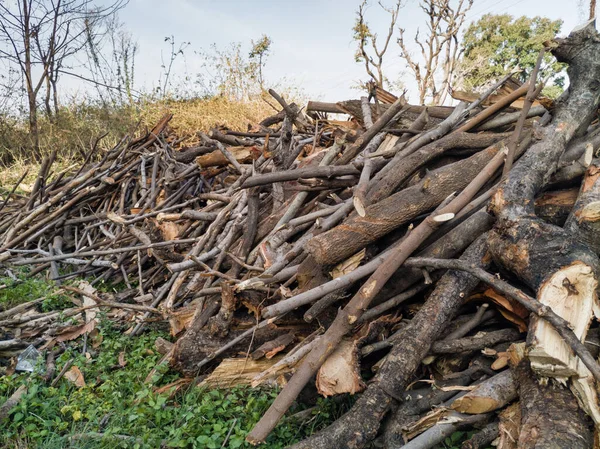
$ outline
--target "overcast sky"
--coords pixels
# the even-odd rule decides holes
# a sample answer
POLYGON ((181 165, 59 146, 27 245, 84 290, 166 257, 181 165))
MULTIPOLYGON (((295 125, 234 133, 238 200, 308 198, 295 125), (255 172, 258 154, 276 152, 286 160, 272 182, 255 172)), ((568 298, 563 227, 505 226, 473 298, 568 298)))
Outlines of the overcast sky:
MULTIPOLYGON (((193 51, 207 48, 214 43, 221 48, 232 42, 249 43, 251 39, 257 39, 265 33, 273 40, 272 53, 267 65, 266 76, 268 80, 275 81, 285 77, 289 82, 300 86, 309 98, 336 101, 356 96, 357 92, 351 88, 359 79, 364 78, 364 68, 354 61, 355 44, 352 40, 352 29, 359 0, 132 0, 120 15, 127 29, 139 43, 139 54, 136 61, 136 78, 148 87, 155 83, 161 70, 161 51, 169 52, 164 38, 173 34, 177 42, 188 41, 192 44, 186 51, 185 60, 181 59, 175 68, 177 75, 192 74, 203 70, 193 51)), ((584 20, 587 0, 476 0, 468 16, 467 24, 488 13, 535 16, 540 15, 564 21, 562 34, 566 34, 579 23, 584 20)), ((424 27, 424 17, 418 6, 418 0, 407 0, 399 15, 398 25, 406 29, 407 36, 413 36, 418 26, 424 27)), ((396 78, 405 69, 398 55, 398 45, 392 45, 387 56, 387 73, 390 78, 396 78)), ((376 4, 370 7, 367 17, 373 30, 384 33, 388 26, 387 18, 376 4)), ((416 95, 409 90, 409 94, 414 101, 416 95)))

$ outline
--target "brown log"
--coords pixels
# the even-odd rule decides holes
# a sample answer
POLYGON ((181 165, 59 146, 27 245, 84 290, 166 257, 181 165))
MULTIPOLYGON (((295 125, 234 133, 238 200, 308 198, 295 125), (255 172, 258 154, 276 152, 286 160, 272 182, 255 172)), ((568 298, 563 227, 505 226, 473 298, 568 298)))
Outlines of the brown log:
MULTIPOLYGON (((337 113, 344 113, 352 115, 362 121, 361 105, 359 100, 351 100, 343 102, 332 103, 309 101, 307 107, 307 111, 311 111, 337 113)), ((415 114, 420 114, 423 110, 427 109, 429 116, 440 119, 446 118, 452 113, 453 109, 452 107, 442 106, 431 106, 409 105, 408 112, 415 114)), ((384 113, 391 105, 381 104, 379 106, 384 113)), ((376 111, 374 105, 371 105, 374 114, 376 111)))
POLYGON ((263 358, 266 354, 267 358, 272 358, 268 355, 273 351, 283 349, 294 341, 295 336, 292 332, 287 334, 283 334, 273 340, 267 342, 262 345, 254 351, 251 354, 252 359, 256 360, 261 358, 263 358))
MULTIPOLYGON (((463 300, 478 283, 476 279, 465 273, 449 271, 441 279, 428 299, 411 321, 402 331, 402 335, 387 357, 386 362, 378 372, 373 382, 369 384, 367 389, 357 401, 350 411, 327 428, 304 441, 292 446, 293 449, 309 449, 362 448, 375 437, 383 419, 389 410, 394 400, 401 400, 403 391, 413 379, 414 374, 433 343, 441 334, 462 304, 463 300)), ((464 260, 478 265, 487 263, 485 259, 486 248, 484 236, 473 243, 463 256, 464 260)))
MULTIPOLYGON (((196 162, 201 168, 226 165, 230 163, 220 150, 211 151, 213 152, 196 157, 196 162)), ((260 150, 255 147, 239 146, 241 147, 229 147, 228 150, 238 162, 248 162, 259 157, 260 155, 260 150)))
POLYGON ((502 144, 496 144, 464 160, 460 161, 428 174, 421 182, 416 185, 403 190, 377 203, 367 207, 365 217, 356 216, 347 220, 335 228, 312 238, 306 245, 306 249, 315 259, 318 264, 327 265, 336 263, 350 256, 359 250, 391 231, 409 222, 419 215, 436 207, 451 193, 462 190, 502 148, 502 144))
POLYGON ((569 390, 552 382, 541 384, 529 367, 527 359, 523 359, 515 369, 515 377, 519 385, 519 393, 521 408, 521 428, 517 447, 524 449, 560 448, 581 449, 592 448, 592 435, 584 414, 569 390))

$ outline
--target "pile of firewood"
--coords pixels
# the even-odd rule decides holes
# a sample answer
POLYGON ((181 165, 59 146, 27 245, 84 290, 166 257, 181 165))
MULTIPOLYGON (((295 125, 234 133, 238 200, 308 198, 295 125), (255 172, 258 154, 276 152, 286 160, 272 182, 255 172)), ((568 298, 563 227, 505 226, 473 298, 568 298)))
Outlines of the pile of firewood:
POLYGON ((480 429, 463 447, 547 447, 592 448, 594 424, 600 424, 598 347, 600 334, 591 324, 599 309, 596 294, 600 245, 600 159, 594 158, 600 145, 600 125, 597 120, 600 97, 600 36, 590 24, 548 44, 556 59, 569 64, 570 88, 555 103, 541 97, 536 68, 527 84, 516 83, 509 75, 477 98, 454 91, 458 106, 416 107, 386 92, 374 92, 372 98, 335 103, 310 102, 305 111, 271 91, 283 110, 243 133, 220 128, 198 136, 198 145, 187 149, 168 129, 168 115, 145 137, 125 140, 103 155, 91 150, 78 170, 52 174, 52 156, 45 159, 30 196, 13 190, 0 205, 1 259, 7 272, 28 265, 32 274, 44 271, 80 304, 65 311, 40 313, 35 300, 0 313, 5 340, 0 342, 0 355, 12 354, 31 343, 42 349, 83 334, 92 336, 99 309, 128 324, 129 335, 140 334, 149 321, 166 321, 176 342, 157 341, 165 362, 194 382, 216 385, 280 383, 284 389, 247 438, 252 443, 262 442, 306 387, 326 396, 361 393, 354 407, 328 429, 293 447, 302 448, 364 447, 377 440, 382 447, 431 448, 460 428, 480 429), (114 294, 95 289, 101 282, 124 285, 114 294), (327 113, 349 114, 350 120, 328 118, 327 113), (80 324, 60 321, 67 314, 80 324), (76 285, 68 279, 87 278, 76 285))

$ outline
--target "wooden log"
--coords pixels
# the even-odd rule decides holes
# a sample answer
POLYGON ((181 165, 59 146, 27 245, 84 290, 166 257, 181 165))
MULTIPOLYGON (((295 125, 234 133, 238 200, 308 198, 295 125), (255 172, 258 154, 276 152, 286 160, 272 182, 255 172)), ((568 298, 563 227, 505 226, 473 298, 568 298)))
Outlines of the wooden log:
MULTIPOLYGON (((349 412, 322 431, 293 446, 292 449, 325 449, 346 447, 362 448, 376 436, 383 418, 389 410, 394 400, 401 400, 404 389, 412 382, 414 374, 433 343, 441 334, 462 304, 463 300, 478 283, 476 279, 465 273, 450 271, 442 277, 423 306, 404 329, 398 340, 400 344, 394 346, 388 355, 385 363, 349 412)), ((472 244, 463 256, 464 260, 477 265, 486 264, 485 236, 472 244)))
MULTIPOLYGON (((343 113, 353 115, 362 121, 362 114, 360 100, 351 100, 342 102, 333 103, 309 101, 307 105, 307 112, 313 111, 318 112, 343 113)), ((445 119, 453 112, 453 107, 443 106, 431 106, 409 105, 408 111, 414 114, 420 114, 423 110, 427 109, 428 113, 431 117, 445 119)), ((384 104, 380 104, 379 107, 384 113, 391 105, 384 104)), ((372 113, 376 112, 375 106, 371 105, 372 113)))
POLYGON ((523 359, 515 369, 515 377, 519 385, 519 393, 521 408, 521 426, 518 443, 520 449, 556 448, 587 449, 592 447, 592 433, 587 423, 585 415, 570 391, 566 388, 552 382, 540 383, 536 376, 531 370, 527 359, 523 359))
POLYGON ((452 409, 462 413, 471 414, 477 414, 490 412, 502 408, 517 398, 517 385, 513 377, 511 370, 506 370, 484 381, 478 385, 472 390, 454 401, 451 406, 452 409))
POLYGON ((502 148, 502 144, 496 144, 466 159, 429 173, 421 182, 416 185, 403 190, 377 203, 367 207, 365 217, 358 216, 351 218, 329 231, 314 237, 307 243, 305 248, 315 259, 318 264, 327 265, 336 263, 352 255, 364 247, 391 231, 409 222, 421 214, 436 207, 451 193, 462 190, 502 148))
POLYGON ((474 336, 455 339, 450 339, 437 342, 432 346, 432 353, 437 354, 454 354, 465 351, 470 351, 481 350, 487 347, 491 347, 500 343, 514 341, 519 338, 519 332, 515 329, 510 328, 495 331, 478 333, 474 336))

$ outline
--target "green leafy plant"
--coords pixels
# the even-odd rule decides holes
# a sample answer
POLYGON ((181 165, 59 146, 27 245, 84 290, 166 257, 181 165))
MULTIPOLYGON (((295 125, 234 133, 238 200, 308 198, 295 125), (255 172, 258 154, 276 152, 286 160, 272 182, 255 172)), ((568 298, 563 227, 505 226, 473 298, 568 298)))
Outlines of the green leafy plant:
MULTIPOLYGON (((142 448, 177 447, 220 448, 229 434, 226 447, 235 448, 251 447, 245 442, 245 436, 272 402, 277 394, 275 389, 234 388, 227 390, 209 390, 199 387, 187 388, 173 396, 156 394, 151 386, 144 383, 145 377, 156 365, 161 355, 152 349, 156 337, 169 338, 166 333, 155 329, 139 337, 131 338, 123 334, 123 330, 109 321, 102 321, 99 327, 103 342, 97 349, 87 347, 86 354, 82 353, 83 343, 77 340, 57 359, 57 371, 71 358, 84 375, 86 386, 79 389, 64 378, 53 388, 45 384, 40 375, 24 373, 3 377, 0 381, 0 404, 24 382, 28 387, 28 392, 13 411, 0 437, 0 447, 16 447, 20 444, 30 448, 59 448, 72 444, 77 447, 94 448, 142 448), (119 353, 124 353, 126 365, 121 368, 119 361, 119 353)), ((283 448, 324 427, 338 417, 346 409, 348 404, 320 399, 310 418, 302 421, 288 418, 278 426, 268 440, 268 448, 283 448)), ((166 372, 161 378, 161 383, 166 384, 177 379, 177 374, 166 372)))

